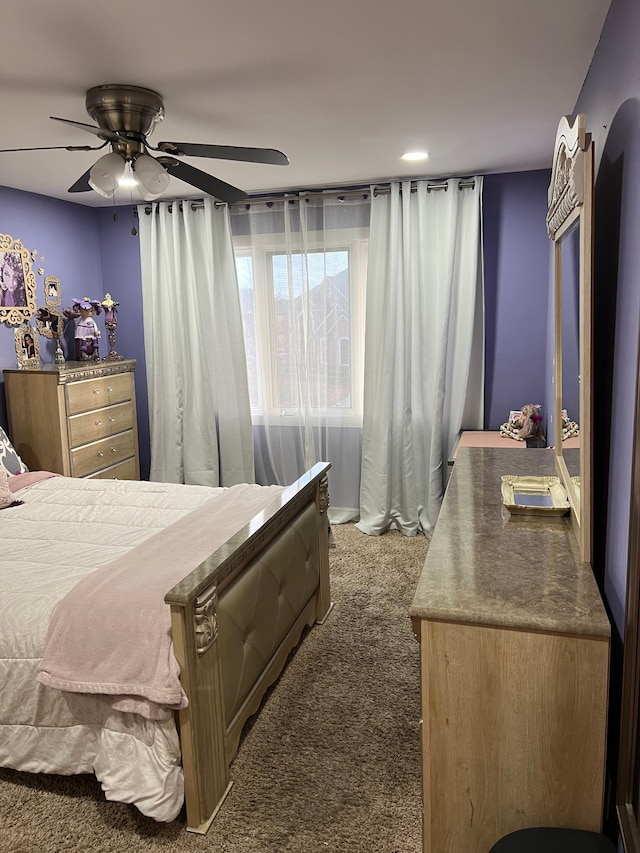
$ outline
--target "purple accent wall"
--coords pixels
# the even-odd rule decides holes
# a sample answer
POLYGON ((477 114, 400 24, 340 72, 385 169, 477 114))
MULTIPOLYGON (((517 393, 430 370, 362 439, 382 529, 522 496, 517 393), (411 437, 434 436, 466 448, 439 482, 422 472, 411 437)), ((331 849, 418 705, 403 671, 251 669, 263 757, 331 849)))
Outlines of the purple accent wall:
MULTIPOLYGON (((486 176, 484 182, 483 220, 485 249, 486 335, 485 424, 494 430, 506 419, 509 410, 530 402, 545 402, 546 367, 543 357, 547 323, 549 244, 545 227, 547 189, 550 176, 547 171, 486 176)), ((148 476, 150 457, 146 370, 143 335, 141 277, 138 237, 131 234, 132 227, 138 225, 130 207, 118 207, 115 221, 113 208, 95 209, 0 187, 0 231, 21 239, 24 245, 44 255, 44 273, 60 277, 63 308, 76 296, 102 297, 107 291, 120 303, 115 348, 120 354, 137 360, 136 379, 141 468, 143 478, 148 476)), ((15 365, 13 330, 0 323, 0 369, 15 365)), ((40 338, 42 361, 53 361, 53 346, 40 338)), ((0 424, 6 426, 3 381, 0 385, 0 424)), ((38 276, 38 303, 43 302, 42 276, 38 276)), ((108 353, 106 334, 103 329, 102 355, 108 353)), ((103 328, 102 316, 96 322, 103 328)))
MULTIPOLYGON (((102 208, 96 212, 98 225, 101 272, 104 290, 119 302, 115 349, 121 356, 137 359, 135 376, 140 458, 141 478, 148 479, 150 467, 150 447, 146 368, 144 345, 139 237, 132 234, 132 229, 137 230, 138 222, 132 208, 117 208, 117 219, 114 220, 114 210, 102 208)), ((105 343, 105 355, 109 350, 105 343)))
MULTIPOLYGON (((45 275, 57 276, 61 281, 62 307, 67 307, 74 297, 101 297, 103 293, 99 256, 99 238, 95 211, 91 208, 7 188, 0 187, 0 232, 20 241, 29 250, 37 250, 38 257, 33 265, 37 285, 36 294, 37 305, 44 304, 43 280, 45 275), (44 276, 36 273, 40 266, 44 271, 44 276)), ((0 323, 0 369, 16 366, 14 328, 0 323)), ((41 359, 44 363, 53 361, 54 346, 50 340, 40 337, 41 359)), ((0 425, 7 426, 4 396, 4 382, 0 374, 0 425)))
POLYGON ((605 598, 618 634, 622 635, 625 603, 633 436, 639 427, 634 419, 634 410, 638 364, 638 340, 640 305, 640 239, 640 40, 640 5, 634 0, 613 0, 596 52, 575 109, 586 114, 587 126, 594 138, 596 159, 594 259, 595 318, 594 335, 595 477, 595 551, 594 568, 603 588, 605 598))
MULTIPOLYGON (((485 361, 485 428, 495 430, 506 420, 510 411, 528 403, 542 403, 544 420, 551 410, 552 398, 547 401, 547 366, 546 362, 548 311, 548 281, 551 246, 546 229, 547 195, 551 171, 539 171, 490 175, 484 177, 483 202, 486 348, 485 361)), ((554 143, 550 139, 550 152, 554 143)))
MULTIPOLYGON (((38 258, 33 265, 37 283, 36 298, 38 306, 44 304, 44 275, 53 275, 61 279, 61 308, 69 307, 73 298, 86 296, 101 299, 107 291, 120 303, 116 336, 116 350, 125 357, 137 359, 136 382, 140 448, 141 477, 147 477, 149 470, 149 438, 146 375, 142 326, 142 297, 138 238, 131 235, 132 225, 138 225, 130 207, 117 209, 118 219, 114 221, 113 209, 97 209, 6 188, 0 186, 0 232, 21 240, 25 248, 38 251, 38 258), (40 266, 44 271, 43 276, 36 273, 40 266)), ((16 366, 16 360, 13 328, 0 323, 0 369, 16 366)), ((54 343, 40 336, 41 361, 53 362, 54 343)), ((0 423, 5 429, 7 425, 4 384, 0 381, 0 423)), ((107 355, 108 345, 102 314, 95 319, 102 331, 101 355, 107 355)), ((67 354, 71 353, 73 345, 70 325, 63 346, 67 354)))
MULTIPOLYGON (((594 208, 594 369, 594 546, 593 567, 613 626, 609 696, 608 776, 613 788, 617 772, 624 627, 634 434, 639 430, 635 415, 640 306, 640 75, 640 4, 635 0, 613 0, 592 63, 573 113, 585 113, 587 127, 595 141, 596 172, 594 208)), ((617 830, 615 814, 605 815, 605 825, 613 838, 617 830)))

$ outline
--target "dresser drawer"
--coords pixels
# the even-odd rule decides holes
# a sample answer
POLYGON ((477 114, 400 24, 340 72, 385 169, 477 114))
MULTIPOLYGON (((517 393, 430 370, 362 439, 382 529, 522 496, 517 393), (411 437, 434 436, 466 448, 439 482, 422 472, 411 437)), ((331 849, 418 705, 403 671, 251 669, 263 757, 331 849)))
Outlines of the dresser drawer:
POLYGON ((107 479, 130 480, 139 480, 136 459, 131 458, 120 463, 101 470, 88 476, 87 479, 107 479))
POLYGON ((133 429, 129 431, 71 450, 71 471, 73 477, 83 477, 135 456, 135 445, 133 429))
POLYGON ((67 386, 67 410, 68 416, 107 406, 133 399, 133 378, 131 372, 109 376, 95 378, 72 383, 67 386))
POLYGON ((68 419, 70 446, 74 448, 133 428, 133 407, 131 401, 73 416, 68 419))

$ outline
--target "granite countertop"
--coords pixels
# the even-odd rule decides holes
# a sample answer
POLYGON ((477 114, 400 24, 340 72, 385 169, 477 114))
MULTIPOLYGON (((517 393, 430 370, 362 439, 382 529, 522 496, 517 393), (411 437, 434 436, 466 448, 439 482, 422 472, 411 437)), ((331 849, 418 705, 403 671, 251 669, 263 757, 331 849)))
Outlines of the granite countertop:
POLYGON ((411 617, 527 630, 610 637, 610 626, 590 565, 582 562, 569 517, 511 516, 502 504, 501 475, 555 475, 554 456, 549 449, 531 449, 518 453, 509 448, 463 448, 459 451, 409 613, 411 617))

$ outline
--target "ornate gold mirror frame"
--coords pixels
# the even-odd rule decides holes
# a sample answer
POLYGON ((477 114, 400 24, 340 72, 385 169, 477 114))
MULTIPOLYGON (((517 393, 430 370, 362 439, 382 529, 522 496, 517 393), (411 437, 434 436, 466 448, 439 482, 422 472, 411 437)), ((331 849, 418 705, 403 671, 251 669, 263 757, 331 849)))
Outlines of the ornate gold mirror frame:
POLYGON ((20 241, 6 234, 0 234, 0 323, 5 322, 12 325, 26 323, 36 310, 36 281, 32 266, 32 255, 23 245, 20 241))
MULTIPOLYGON (((593 144, 585 129, 585 116, 581 114, 575 117, 565 116, 560 122, 556 137, 551 183, 549 187, 547 225, 549 236, 554 244, 554 315, 555 319, 554 420, 553 437, 557 472, 569 498, 572 520, 583 560, 590 563, 592 552, 592 397, 591 391, 592 339, 593 165, 593 144), (579 440, 572 442, 579 446, 568 448, 563 440, 563 409, 568 409, 564 401, 571 391, 570 384, 576 382, 575 396, 579 401, 579 440), (577 343, 577 350, 573 354, 568 347, 571 336, 577 343), (571 304, 575 307, 576 318, 567 317, 571 304)), ((568 412, 571 419, 577 418, 573 412, 568 412)))

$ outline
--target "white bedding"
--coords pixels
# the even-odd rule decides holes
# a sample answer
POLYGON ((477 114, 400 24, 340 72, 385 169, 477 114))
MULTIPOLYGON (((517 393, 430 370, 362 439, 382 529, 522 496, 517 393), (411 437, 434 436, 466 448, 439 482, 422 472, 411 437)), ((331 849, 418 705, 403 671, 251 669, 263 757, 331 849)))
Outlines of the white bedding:
POLYGON ((184 801, 178 737, 174 719, 150 721, 136 714, 113 711, 106 696, 64 693, 37 683, 36 672, 45 648, 49 620, 56 603, 85 575, 112 561, 224 490, 198 486, 54 477, 23 489, 15 495, 25 504, 0 511, 0 737, 0 765, 26 771, 68 774, 87 772, 96 774, 108 799, 134 803, 143 814, 164 822, 176 818, 184 801))

